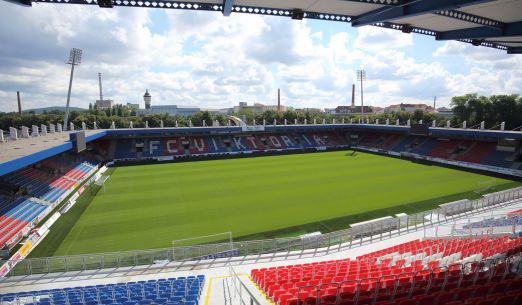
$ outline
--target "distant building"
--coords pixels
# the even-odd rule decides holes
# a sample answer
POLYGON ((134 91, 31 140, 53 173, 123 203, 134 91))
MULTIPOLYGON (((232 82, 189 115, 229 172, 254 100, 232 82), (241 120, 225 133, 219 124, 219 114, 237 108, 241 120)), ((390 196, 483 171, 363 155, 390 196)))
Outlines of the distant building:
MULTIPOLYGON (((236 114, 237 113, 243 110, 251 110, 255 113, 262 113, 269 110, 273 111, 277 111, 279 106, 275 105, 264 105, 259 103, 255 103, 251 106, 250 106, 245 102, 240 102, 238 106, 234 106, 233 110, 236 114)), ((287 111, 289 110, 293 110, 293 107, 285 106, 281 105, 281 112, 287 111)))
POLYGON ((306 113, 315 114, 319 114, 325 112, 321 109, 317 108, 303 108, 299 109, 295 109, 295 112, 300 113, 306 113))
POLYGON ((95 106, 96 104, 97 109, 108 109, 113 107, 114 103, 114 101, 112 100, 96 100, 95 106))
POLYGON ((126 105, 128 108, 138 110, 140 105, 138 104, 140 103, 127 103, 126 105))
POLYGON ((372 110, 374 114, 380 114, 384 113, 384 108, 376 106, 370 106, 370 107, 372 110))
POLYGON ((207 111, 213 115, 227 115, 232 113, 232 108, 214 109, 205 108, 201 108, 200 111, 207 111))
POLYGON ((181 115, 179 116, 184 116, 184 117, 192 115, 202 110, 198 107, 189 107, 174 105, 152 105, 151 104, 150 109, 140 109, 140 114, 168 114, 172 116, 181 115))
POLYGON ((145 104, 145 109, 149 110, 151 107, 151 101, 152 97, 148 91, 148 89, 146 89, 146 91, 143 97, 145 104))
POLYGON ((421 110, 427 112, 436 112, 435 108, 431 106, 424 104, 408 104, 400 103, 402 104, 391 105, 385 108, 384 109, 384 113, 400 112, 402 111, 409 112, 413 112, 417 110, 421 110))
MULTIPOLYGON (((339 115, 349 115, 351 114, 356 115, 360 115, 362 111, 360 110, 362 110, 361 106, 339 106, 334 109, 330 110, 330 114, 339 115)), ((367 115, 375 114, 376 113, 374 109, 380 108, 381 107, 364 106, 364 114, 367 115)))
POLYGON ((451 118, 453 117, 453 113, 452 109, 444 107, 440 107, 442 108, 438 108, 437 111, 439 115, 445 118, 451 118))
POLYGON ((330 114, 335 115, 336 113, 336 108, 325 108, 324 111, 326 114, 330 114))

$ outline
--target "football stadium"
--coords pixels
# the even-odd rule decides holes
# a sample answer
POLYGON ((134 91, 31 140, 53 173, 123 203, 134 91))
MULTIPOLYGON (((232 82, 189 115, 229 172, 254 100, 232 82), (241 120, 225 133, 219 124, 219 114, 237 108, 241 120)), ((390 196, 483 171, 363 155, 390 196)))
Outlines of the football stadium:
MULTIPOLYGON (((100 128, 96 122, 35 124, 0 132, 0 244, 3 250, 0 265, 0 305, 206 305, 213 304, 300 305, 522 305, 522 132, 519 127, 508 130, 503 122, 486 129, 483 122, 475 127, 460 123, 414 120, 371 120, 363 115, 349 119, 249 121, 230 115, 223 124, 217 120, 169 126, 162 121, 156 125, 135 126, 100 128)), ((121 6, 213 11, 224 14, 255 14, 350 23, 354 26, 376 26, 470 44, 513 54, 522 53, 522 7, 519 1, 492 0, 434 1, 371 0, 319 1, 138 1, 100 0, 96 1, 12 0, 13 5, 29 6, 38 2, 100 6, 100 10, 121 6)))

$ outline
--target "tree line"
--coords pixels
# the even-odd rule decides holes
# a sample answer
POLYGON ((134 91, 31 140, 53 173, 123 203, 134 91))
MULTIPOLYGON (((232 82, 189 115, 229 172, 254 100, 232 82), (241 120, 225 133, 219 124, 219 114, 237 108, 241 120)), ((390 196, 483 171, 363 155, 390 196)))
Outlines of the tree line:
MULTIPOLYGON (((228 120, 227 116, 223 114, 216 114, 206 111, 199 112, 187 117, 164 114, 156 114, 137 116, 135 109, 122 105, 116 105, 110 109, 99 109, 92 107, 85 111, 71 111, 69 121, 79 128, 84 121, 89 128, 93 128, 93 122, 97 122, 98 128, 110 128, 113 121, 117 128, 129 128, 131 120, 134 128, 145 127, 146 121, 150 127, 160 127, 162 120, 164 127, 185 126, 202 126, 204 120, 209 127, 216 120, 222 126, 227 124, 228 120)), ((497 126, 504 121, 508 130, 522 126, 522 98, 518 95, 496 95, 488 97, 471 94, 454 97, 451 103, 454 115, 451 121, 452 126, 461 125, 465 120, 468 127, 480 124, 484 120, 487 128, 491 128, 497 126)), ((255 113, 249 109, 245 109, 231 115, 236 116, 250 124, 262 124, 264 120, 268 124, 273 124, 274 120, 279 124, 284 124, 285 119, 288 124, 294 124, 296 119, 299 125, 305 122, 309 124, 315 121, 319 124, 323 123, 342 122, 341 120, 359 122, 359 114, 334 115, 326 113, 286 111, 279 113, 271 110, 260 113, 255 113)), ((63 123, 64 112, 57 110, 40 114, 29 113, 25 112, 21 115, 17 113, 0 113, 0 129, 8 131, 10 127, 20 128, 24 126, 30 127, 34 125, 63 123)), ((433 120, 437 120, 439 126, 445 125, 446 119, 435 113, 431 113, 420 110, 412 112, 403 111, 370 115, 363 118, 374 124, 377 119, 382 124, 388 119, 392 125, 398 119, 404 125, 408 120, 412 123, 422 122, 431 124, 433 120)))
POLYGON ((493 95, 488 97, 475 94, 466 94, 468 95, 453 97, 451 103, 454 115, 453 122, 459 124, 466 121, 468 127, 479 125, 484 120, 487 129, 498 129, 501 122, 505 122, 505 126, 506 130, 520 129, 522 126, 522 96, 516 95, 493 95))
MULTIPOLYGON (((172 116, 165 114, 151 114, 140 116, 122 116, 114 115, 108 116, 104 110, 93 110, 89 111, 72 111, 68 119, 79 129, 82 125, 82 121, 86 123, 89 129, 93 129, 93 122, 97 122, 97 128, 109 129, 113 121, 116 128, 129 128, 131 121, 134 128, 146 127, 146 121, 149 127, 160 127, 162 121, 164 127, 171 127, 203 126, 203 120, 210 127, 216 120, 221 127, 227 125, 229 116, 222 114, 215 114, 208 111, 202 111, 186 117, 178 115, 172 116)), ((311 124, 315 122, 319 124, 325 123, 329 124, 335 122, 340 123, 344 120, 347 124, 351 119, 355 124, 358 120, 358 115, 336 115, 321 113, 300 112, 290 111, 280 112, 269 110, 262 113, 248 113, 240 112, 231 114, 250 124, 255 122, 258 126, 264 122, 269 126, 276 121, 278 125, 284 124, 286 119, 287 124, 294 124, 297 119, 297 124, 311 124)), ((63 123, 64 113, 58 110, 42 114, 24 113, 21 116, 17 113, 0 113, 0 129, 7 132, 10 127, 20 128, 24 126, 58 124, 63 123)), ((404 112, 382 115, 373 115, 365 118, 373 123, 378 118, 382 124, 388 118, 393 122, 398 118, 403 124, 409 119, 416 122, 422 119, 426 122, 432 120, 436 115, 420 111, 413 113, 404 112)))

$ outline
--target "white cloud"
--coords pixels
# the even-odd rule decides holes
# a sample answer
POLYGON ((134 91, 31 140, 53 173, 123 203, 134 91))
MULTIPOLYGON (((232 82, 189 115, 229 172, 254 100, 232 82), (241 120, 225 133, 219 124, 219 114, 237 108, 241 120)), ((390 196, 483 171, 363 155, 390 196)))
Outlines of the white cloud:
POLYGON ((357 37, 355 41, 355 48, 366 51, 381 51, 389 49, 399 49, 411 45, 413 41, 412 35, 405 35, 399 31, 384 28, 367 26, 358 28, 358 33, 357 37))
POLYGON ((470 47, 461 43, 448 43, 434 51, 431 58, 421 60, 407 49, 413 42, 413 35, 406 35, 398 31, 373 27, 364 27, 352 30, 343 25, 328 23, 331 27, 338 26, 338 31, 326 31, 315 22, 303 21, 297 22, 287 18, 242 14, 234 14, 225 18, 220 13, 166 10, 165 17, 168 28, 155 34, 151 29, 155 21, 149 15, 152 10, 131 8, 100 9, 96 7, 40 4, 28 9, 0 1, 0 111, 13 111, 16 107, 16 90, 22 91, 25 108, 65 104, 70 66, 64 65, 70 48, 76 47, 84 49, 84 62, 76 69, 72 102, 74 106, 85 107, 98 97, 97 73, 103 73, 104 96, 115 99, 117 103, 141 102, 144 89, 149 89, 153 96, 153 103, 191 105, 213 108, 230 107, 240 101, 275 104, 277 88, 282 88, 283 103, 297 107, 331 107, 349 103, 351 96, 351 85, 355 80, 355 70, 361 67, 367 70, 368 80, 365 85, 365 101, 376 105, 404 102, 430 102, 435 94, 446 105, 452 95, 476 91, 482 94, 520 92, 522 87, 522 63, 513 56, 506 55, 501 51, 470 47), (465 64, 469 69, 470 73, 452 73, 452 67, 442 63, 448 58, 456 64, 465 64))
POLYGON ((477 47, 464 43, 452 41, 448 41, 441 47, 435 50, 433 54, 435 58, 448 58, 455 59, 456 64, 469 66, 469 73, 465 74, 460 73, 448 75, 446 79, 451 92, 455 95, 461 95, 471 92, 475 92, 483 95, 502 94, 519 94, 522 90, 522 61, 519 56, 509 55, 502 51, 489 48, 477 47))

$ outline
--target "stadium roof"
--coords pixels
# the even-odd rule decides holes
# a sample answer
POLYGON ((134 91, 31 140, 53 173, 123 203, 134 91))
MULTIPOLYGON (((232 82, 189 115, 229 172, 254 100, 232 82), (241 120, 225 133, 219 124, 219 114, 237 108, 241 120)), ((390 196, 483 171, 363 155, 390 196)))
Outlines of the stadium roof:
MULTIPOLYGON (((21 168, 72 149, 73 146, 69 138, 69 133, 55 133, 44 136, 26 139, 22 139, 18 141, 11 141, 4 143, 0 143, 0 176, 21 168)), ((101 130, 88 130, 86 133, 86 142, 105 136, 105 131, 101 130)))
POLYGON ((77 4, 94 5, 106 8, 117 6, 209 11, 222 12, 226 17, 233 13, 242 13, 280 16, 295 19, 307 18, 349 23, 356 27, 369 25, 399 30, 405 33, 414 33, 432 36, 437 40, 456 40, 475 45, 505 50, 510 54, 522 54, 522 0, 516 0, 283 0, 210 0, 188 1, 148 0, 3 0, 30 7, 33 3, 77 4))

